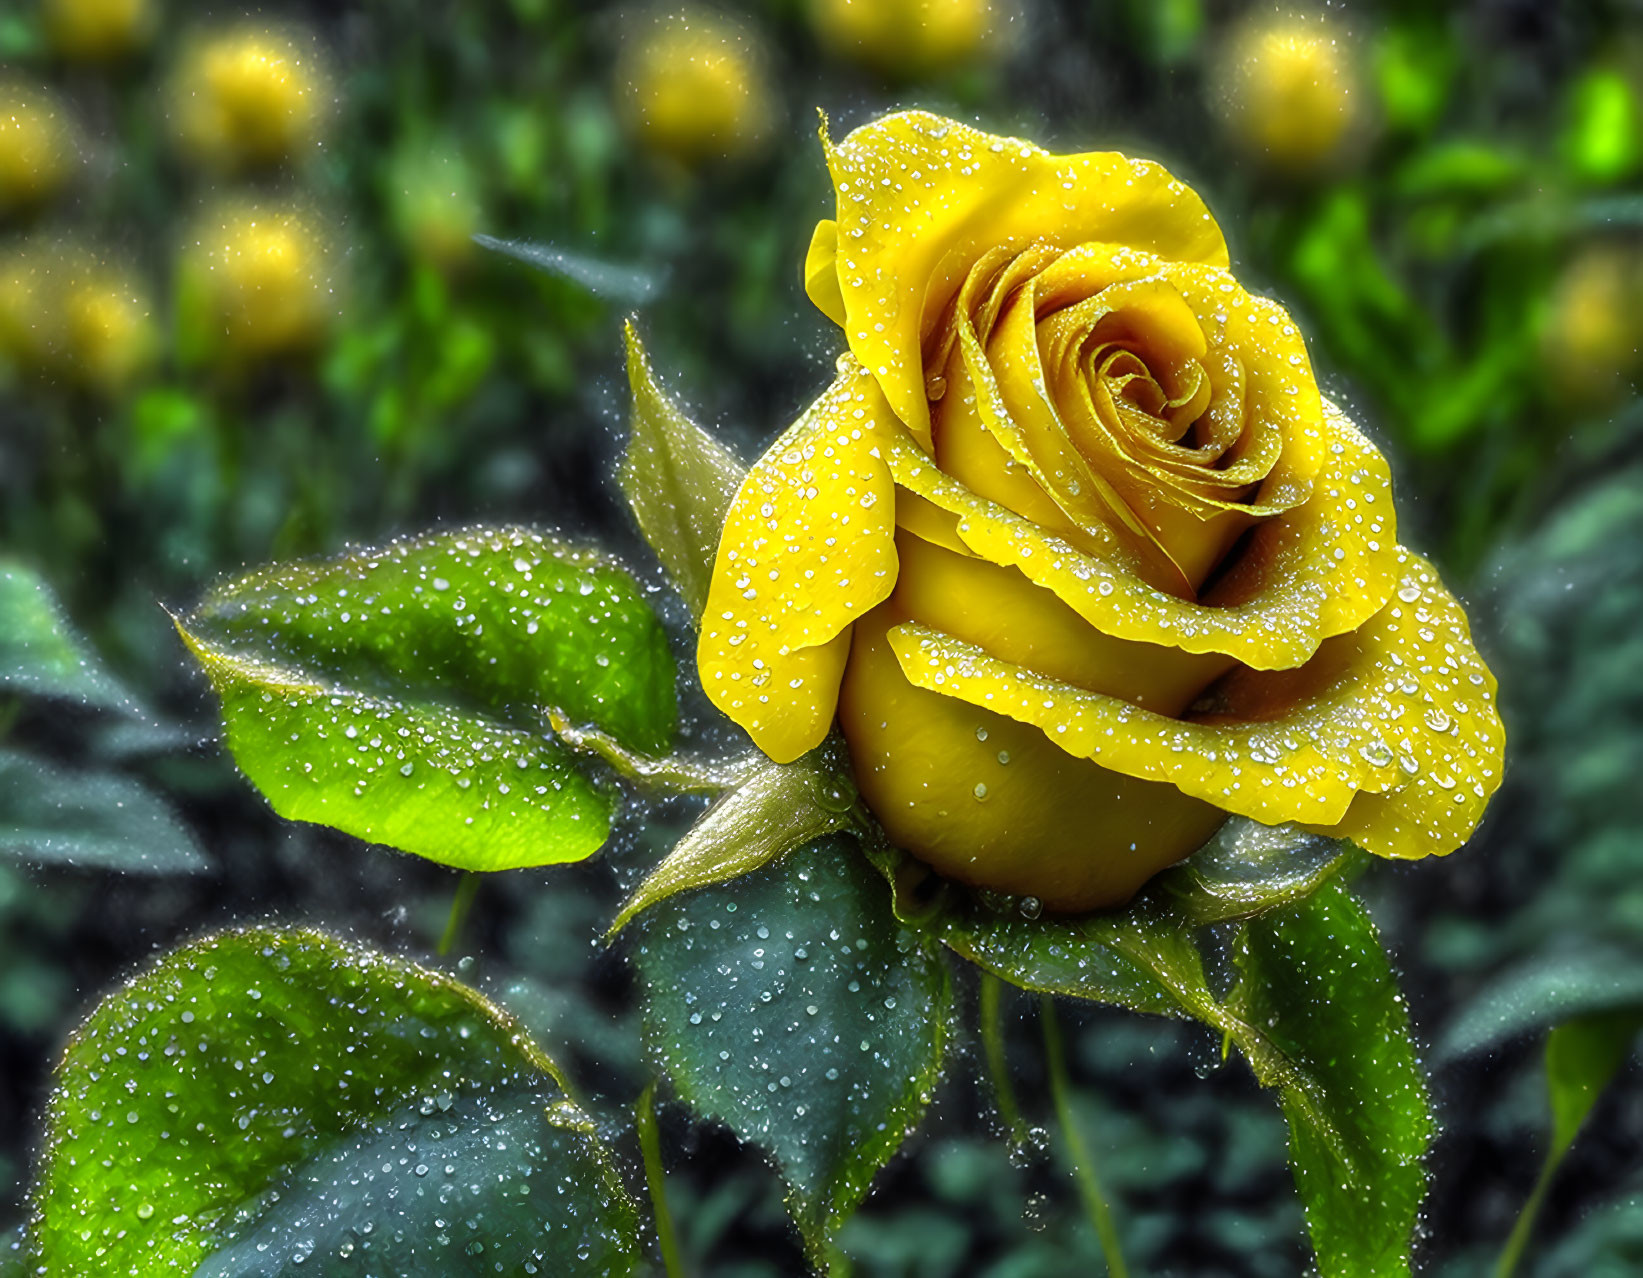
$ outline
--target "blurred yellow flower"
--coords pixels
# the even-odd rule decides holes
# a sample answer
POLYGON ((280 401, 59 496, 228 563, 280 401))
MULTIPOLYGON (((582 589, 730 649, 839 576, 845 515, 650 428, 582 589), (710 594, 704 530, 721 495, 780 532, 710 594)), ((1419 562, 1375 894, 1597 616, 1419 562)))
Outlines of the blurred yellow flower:
POLYGON ((1293 14, 1277 17, 1257 15, 1245 20, 1229 37, 1218 80, 1227 125, 1236 142, 1274 168, 1300 175, 1321 169, 1343 153, 1363 119, 1362 85, 1347 33, 1336 22, 1321 16, 1293 14))
POLYGON ((1542 333, 1542 350, 1546 379, 1553 392, 1581 409, 1611 402, 1633 384, 1643 365, 1643 262, 1635 250, 1608 244, 1586 248, 1567 265, 1555 287, 1542 333))
POLYGON ((292 29, 268 30, 246 28, 196 39, 185 49, 171 85, 173 125, 184 149, 199 161, 212 167, 231 169, 273 164, 300 156, 318 141, 328 110, 328 81, 313 39, 292 29))
POLYGON ((51 241, 35 236, 0 261, 0 357, 32 376, 71 383, 106 395, 118 395, 151 366, 159 351, 159 336, 148 294, 132 273, 71 242, 51 241))
POLYGON ((78 160, 77 134, 64 107, 51 94, 10 82, 0 82, 0 217, 38 205, 56 193, 70 177, 78 160))
POLYGON ((66 370, 77 382, 112 398, 129 388, 153 363, 159 351, 159 336, 150 298, 134 278, 118 270, 102 267, 90 269, 67 285, 62 298, 62 327, 66 370))
POLYGON ((1202 844, 1230 812, 1270 825, 1294 823, 1396 858, 1448 853, 1467 839, 1501 777, 1503 740, 1491 676, 1471 644, 1465 615, 1425 560, 1398 546, 1388 464, 1315 384, 1303 339, 1284 309, 1238 285, 1221 232, 1199 197, 1156 165, 1112 153, 1060 155, 921 112, 880 118, 827 149, 838 214, 817 226, 804 270, 807 293, 849 340, 834 383, 752 468, 727 513, 701 625, 697 663, 706 694, 777 762, 798 758, 841 722, 860 792, 894 841, 950 877, 1071 911, 1111 905, 1202 844))
POLYGON ((637 20, 617 67, 617 81, 629 127, 650 150, 689 166, 709 159, 738 157, 754 151, 767 135, 774 106, 765 78, 763 49, 749 29, 707 12, 688 11, 637 20))
POLYGON ((822 42, 834 52, 894 78, 914 78, 943 71, 983 52, 994 28, 995 8, 992 0, 809 0, 811 22, 822 42))
POLYGON ((44 28, 54 48, 65 57, 76 61, 93 62, 114 60, 144 45, 155 29, 157 14, 155 0, 42 0, 41 15, 44 28))
POLYGON ((328 330, 339 306, 329 246, 313 214, 292 206, 230 202, 202 215, 184 249, 179 268, 179 302, 191 327, 190 344, 218 347, 231 359, 253 359, 301 352, 315 346, 328 330))

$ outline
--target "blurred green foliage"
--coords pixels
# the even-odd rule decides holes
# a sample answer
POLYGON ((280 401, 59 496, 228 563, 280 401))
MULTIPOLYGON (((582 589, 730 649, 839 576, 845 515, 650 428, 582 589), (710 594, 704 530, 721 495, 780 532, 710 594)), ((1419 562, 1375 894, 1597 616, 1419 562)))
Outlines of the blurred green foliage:
MULTIPOLYGON (((984 51, 923 78, 894 81, 824 50, 804 0, 725 3, 758 42, 772 94, 763 152, 691 168, 653 157, 629 134, 615 65, 626 35, 621 6, 562 0, 371 0, 263 6, 252 19, 312 34, 332 101, 323 146, 233 179, 195 168, 174 143, 167 88, 187 38, 213 24, 172 0, 150 41, 119 61, 81 65, 59 54, 33 1, 0 7, 0 85, 55 92, 77 138, 67 184, 0 224, 0 551, 40 572, 124 688, 205 737, 212 714, 157 603, 193 600, 222 573, 441 523, 520 520, 632 546, 608 473, 623 390, 618 277, 655 290, 640 319, 660 365, 744 457, 788 420, 826 378, 839 342, 802 296, 798 271, 814 220, 829 212, 813 110, 827 109, 836 134, 891 106, 924 105, 1062 147, 1115 146, 1161 159, 1200 190, 1227 228, 1240 275, 1292 308, 1325 384, 1393 456, 1407 531, 1482 608, 1476 625, 1500 676, 1513 746, 1508 788, 1476 844, 1443 865, 1374 870, 1368 884, 1389 944, 1404 957, 1420 1037, 1441 1045, 1491 998, 1528 1013, 1438 1068, 1441 1119, 1427 1259, 1448 1274, 1483 1272, 1529 1191, 1549 1127, 1534 1041, 1563 1015, 1611 1007, 1643 959, 1643 702, 1643 478, 1624 468, 1643 424, 1635 396, 1643 218, 1643 14, 1626 1, 1370 0, 1338 14, 1364 114, 1352 144, 1311 172, 1279 175, 1227 131, 1216 57, 1251 8, 1233 0, 1015 0, 984 51), (326 302, 311 340, 257 359, 225 358, 223 331, 187 272, 190 229, 234 198, 300 212, 326 302), (75 254, 133 279, 158 345, 118 387, 91 375, 97 344, 121 340, 113 321, 52 330, 22 284, 82 279, 75 254), (471 233, 546 245, 581 266, 551 274, 478 250, 471 233)), ((210 874, 165 880, 0 864, 0 1200, 16 1208, 44 1071, 72 1019, 141 956, 216 921, 275 911, 395 946, 432 948, 452 886, 437 870, 273 820, 215 751, 122 746, 97 719, 13 700, 0 689, 4 742, 54 767, 107 763, 168 798, 214 865, 210 874)), ((1217 1046, 1164 1022, 1090 1011, 1069 1027, 1078 1106, 1117 1208, 1126 1254, 1149 1273, 1288 1275, 1305 1263, 1280 1122, 1241 1074, 1215 1071, 1217 1046)), ((1067 1179, 1033 1153, 1013 1162, 990 1128, 989 1097, 955 1083, 912 1151, 892 1165, 843 1240, 863 1275, 1053 1275, 1094 1269, 1098 1251, 1067 1179)), ((479 982, 503 998, 602 1105, 627 1105, 645 1078, 632 986, 598 939, 620 899, 670 840, 660 827, 626 831, 606 862, 482 890, 470 931, 479 982)), ((1547 1195, 1535 1273, 1634 1273, 1643 1253, 1643 1087, 1623 1068, 1547 1195)), ((663 1111, 683 1246, 715 1275, 795 1273, 799 1260, 770 1170, 720 1132, 692 1133, 663 1111)), ((1009 1044, 1030 1122, 1049 1118, 1026 1001, 1009 1018, 1009 1044)))

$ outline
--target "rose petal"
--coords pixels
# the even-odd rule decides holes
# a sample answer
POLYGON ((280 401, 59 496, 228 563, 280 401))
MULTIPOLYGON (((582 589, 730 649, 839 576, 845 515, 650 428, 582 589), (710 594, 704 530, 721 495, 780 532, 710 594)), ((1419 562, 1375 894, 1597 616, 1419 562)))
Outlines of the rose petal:
POLYGON ((1354 634, 1337 638, 1300 671, 1234 673, 1216 692, 1213 715, 1176 720, 1109 695, 1087 691, 989 655, 978 647, 914 623, 895 627, 888 637, 904 673, 916 685, 1037 727, 1066 752, 1137 779, 1164 782, 1224 810, 1272 825, 1290 821, 1349 839, 1379 855, 1413 858, 1452 851, 1470 835, 1500 777, 1503 734, 1494 702, 1494 681, 1472 646, 1464 614, 1424 560, 1400 550, 1398 595, 1354 634))
POLYGON ((1132 244, 1166 258, 1226 265, 1229 259, 1221 233, 1199 197, 1155 164, 1105 152, 1057 157, 1023 140, 999 137, 923 112, 888 115, 851 133, 836 147, 822 134, 837 195, 837 272, 847 318, 844 327, 853 352, 880 380, 892 408, 920 443, 929 447, 930 433, 921 347, 924 337, 975 261, 997 245, 1019 250, 1040 240, 1066 248, 1094 239, 1132 244))
POLYGON ((968 549, 991 562, 1018 568, 1029 580, 1052 591, 1094 627, 1115 637, 1156 643, 1196 653, 1221 653, 1256 669, 1287 669, 1303 664, 1326 638, 1354 629, 1380 609, 1392 593, 1397 567, 1394 516, 1387 463, 1338 409, 1325 401, 1326 464, 1307 503, 1269 519, 1256 528, 1200 604, 1175 597, 1146 584, 1134 556, 1112 538, 1096 553, 1085 552, 999 505, 982 498, 939 470, 905 431, 888 431, 880 442, 897 483, 959 517, 957 533, 968 549))
POLYGON ((851 621, 890 595, 896 575, 894 486, 879 447, 888 427, 899 430, 873 380, 848 356, 840 359, 840 377, 763 456, 746 477, 725 519, 698 642, 698 667, 707 696, 777 762, 788 762, 821 743, 832 721, 851 621))

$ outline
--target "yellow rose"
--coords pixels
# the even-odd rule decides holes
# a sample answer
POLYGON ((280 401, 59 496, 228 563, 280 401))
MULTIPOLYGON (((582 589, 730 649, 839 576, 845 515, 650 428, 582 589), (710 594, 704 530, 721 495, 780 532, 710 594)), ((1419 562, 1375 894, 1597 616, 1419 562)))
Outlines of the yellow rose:
POLYGON ((219 342, 231 357, 254 359, 298 353, 314 347, 327 331, 339 305, 328 245, 315 217, 298 207, 232 201, 206 212, 199 219, 179 263, 181 303, 208 347, 219 342))
POLYGON ((1643 368, 1643 324, 1638 317, 1638 307, 1643 298, 1643 266, 1635 252, 1612 244, 1586 248, 1565 267, 1554 288, 1541 336, 1544 377, 1557 397, 1579 408, 1588 409, 1615 401, 1643 368))
POLYGON ((811 23, 824 43, 838 54, 867 65, 887 75, 915 77, 933 73, 963 62, 981 50, 993 31, 993 0, 810 0, 811 23))
POLYGON ((749 29, 704 12, 688 11, 647 19, 629 35, 616 75, 629 127, 647 147, 665 157, 690 166, 711 158, 731 158, 753 152, 765 137, 774 106, 765 79, 761 48, 749 29))
POLYGON ((1220 76, 1224 112, 1233 138, 1273 167, 1298 174, 1320 169, 1342 152, 1360 122, 1363 91, 1347 35, 1336 23, 1319 16, 1288 15, 1275 19, 1258 15, 1244 22, 1228 39, 1220 76))
POLYGON ((1326 832, 1388 857, 1450 852, 1471 833, 1501 775, 1503 738, 1490 674, 1471 646, 1465 616, 1426 562, 1398 546, 1387 464, 1370 443, 1316 388, 1301 335, 1281 307, 1236 283, 1220 230, 1198 197, 1156 165, 1109 152, 1062 156, 920 112, 882 118, 827 149, 838 216, 818 224, 805 267, 807 293, 849 339, 837 380, 751 469, 725 520, 701 627, 697 664, 708 696, 778 762, 815 748, 839 717, 862 794, 894 841, 948 876, 1069 911, 1121 903, 1153 873, 1198 848, 1229 813, 1326 832))
POLYGON ((0 82, 0 217, 43 203, 65 184, 78 161, 76 133, 65 111, 49 93, 0 82))
POLYGON ((231 169, 273 164, 297 157, 317 142, 328 111, 327 79, 312 40, 300 31, 241 29, 197 40, 183 54, 172 85, 173 125, 183 148, 197 160, 213 167, 231 169))
POLYGON ((109 61, 127 54, 147 42, 156 24, 157 12, 153 0, 42 0, 41 13, 44 26, 55 48, 66 58, 86 62, 109 61))

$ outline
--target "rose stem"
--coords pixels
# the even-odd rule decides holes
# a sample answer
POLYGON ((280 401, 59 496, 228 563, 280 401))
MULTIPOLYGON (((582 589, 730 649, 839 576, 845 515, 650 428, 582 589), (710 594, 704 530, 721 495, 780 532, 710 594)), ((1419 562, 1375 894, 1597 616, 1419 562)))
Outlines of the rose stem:
POLYGON ((456 941, 476 896, 480 881, 478 872, 464 872, 455 889, 446 925, 437 950, 441 957, 448 955, 456 941))
POLYGON ((979 994, 979 1018, 982 1043, 999 1119, 1009 1141, 1020 1150, 1031 1146, 1032 1140, 1024 1120, 1009 1076, 1002 1024, 1002 998, 1005 983, 989 972, 982 972, 979 994))
POLYGON ((1110 1278, 1128 1278, 1128 1271, 1122 1256, 1111 1212, 1102 1191, 1090 1153, 1077 1128, 1071 1107, 1066 1065, 1060 1029, 1055 1010, 1053 994, 1045 993, 1040 996, 1041 1019, 1050 1084, 1055 1107, 1079 1186, 1105 1258, 1110 1278))
POLYGON ((647 1185, 653 1207, 657 1234, 666 1274, 670 1278, 682 1278, 684 1272, 673 1222, 666 1200, 664 1173, 661 1157, 659 1132, 654 1105, 655 1084, 654 1079, 642 1092, 636 1103, 636 1123, 643 1159, 647 1185))

